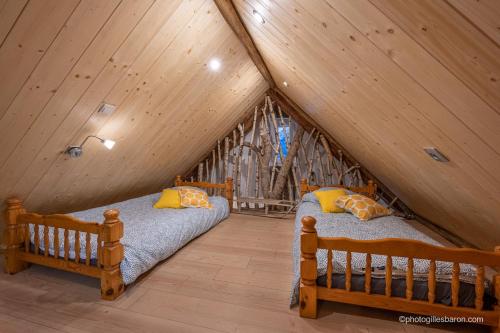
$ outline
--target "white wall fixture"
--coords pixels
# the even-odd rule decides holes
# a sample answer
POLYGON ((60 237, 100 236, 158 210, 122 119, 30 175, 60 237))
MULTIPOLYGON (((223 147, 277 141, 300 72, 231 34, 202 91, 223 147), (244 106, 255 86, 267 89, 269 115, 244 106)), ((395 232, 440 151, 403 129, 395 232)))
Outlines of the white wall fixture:
POLYGON ((111 104, 103 103, 100 107, 98 111, 98 113, 103 113, 101 114, 109 115, 113 113, 116 109, 116 106, 111 104))
POLYGON ((110 150, 114 147, 115 143, 115 141, 108 139, 103 139, 94 135, 88 135, 79 146, 70 146, 65 150, 65 154, 69 154, 68 155, 73 158, 76 158, 81 156, 83 152, 83 146, 87 141, 90 138, 95 138, 99 140, 106 148, 110 150))
POLYGON ((433 159, 440 162, 448 162, 449 160, 446 156, 441 153, 437 148, 433 147, 426 147, 428 148, 424 148, 424 151, 433 159))

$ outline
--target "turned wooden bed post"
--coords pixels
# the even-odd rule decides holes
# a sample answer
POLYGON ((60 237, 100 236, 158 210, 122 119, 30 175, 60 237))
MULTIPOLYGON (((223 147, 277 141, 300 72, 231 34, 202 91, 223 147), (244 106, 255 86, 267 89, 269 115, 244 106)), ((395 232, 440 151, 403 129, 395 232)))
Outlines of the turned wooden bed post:
POLYGON ((316 220, 310 216, 306 216, 302 218, 302 229, 300 242, 301 246, 300 273, 299 306, 300 317, 315 318, 317 317, 317 287, 316 283, 317 275, 317 261, 316 254, 318 246, 318 236, 315 228, 316 220))
POLYGON ((182 182, 182 177, 179 175, 177 175, 175 179, 175 185, 176 187, 178 186, 182 186, 180 185, 182 182))
POLYGON ((226 199, 227 199, 229 203, 229 208, 231 212, 233 208, 233 181, 232 177, 228 177, 226 178, 225 187, 226 199))
POLYGON ((308 191, 308 183, 307 179, 303 178, 300 182, 300 197, 302 198, 308 191))
POLYGON ((368 180, 368 196, 371 198, 375 198, 375 196, 377 189, 377 185, 372 181, 374 180, 368 180))
MULTIPOLYGON (((493 286, 496 300, 500 300, 500 273, 493 275, 493 286)), ((500 319, 496 327, 492 327, 491 331, 496 333, 500 333, 500 319)), ((494 306, 494 310, 498 313, 500 313, 500 304, 494 306)), ((496 246, 494 249, 495 253, 500 253, 500 246, 496 246)), ((495 269, 499 270, 499 267, 495 267, 495 269)))
POLYGON ((101 235, 103 243, 102 248, 102 258, 101 262, 103 266, 101 272, 101 298, 107 300, 114 300, 124 292, 124 285, 121 274, 120 268, 120 264, 124 257, 124 250, 120 240, 123 236, 123 223, 118 219, 119 211, 114 209, 104 211, 105 220, 101 230, 101 235))
POLYGON ((24 230, 20 230, 20 227, 17 223, 17 218, 20 214, 24 214, 26 212, 20 199, 16 198, 9 198, 6 202, 6 208, 5 215, 6 227, 4 233, 4 238, 7 248, 5 254, 5 269, 6 273, 13 274, 23 270, 27 267, 28 264, 18 259, 18 253, 23 243, 24 235, 24 230))

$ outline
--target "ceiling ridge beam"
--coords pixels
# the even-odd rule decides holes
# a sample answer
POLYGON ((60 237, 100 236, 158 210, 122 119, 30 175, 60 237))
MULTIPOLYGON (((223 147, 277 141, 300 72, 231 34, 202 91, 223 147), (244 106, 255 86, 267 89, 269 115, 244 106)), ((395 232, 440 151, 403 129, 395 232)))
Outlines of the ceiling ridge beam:
POLYGON ((276 86, 275 82, 270 72, 247 29, 244 24, 232 1, 233 0, 214 0, 215 3, 225 20, 231 28, 245 48, 248 54, 259 71, 271 87, 272 88, 276 86))

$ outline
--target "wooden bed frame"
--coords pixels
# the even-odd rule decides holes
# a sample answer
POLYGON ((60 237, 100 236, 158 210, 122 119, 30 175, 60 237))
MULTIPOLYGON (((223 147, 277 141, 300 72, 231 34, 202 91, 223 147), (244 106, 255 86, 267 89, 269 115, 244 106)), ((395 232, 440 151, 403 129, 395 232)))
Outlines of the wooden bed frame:
MULTIPOLYGON (((33 263, 101 279, 101 298, 107 300, 114 300, 124 292, 124 285, 120 268, 120 264, 124 257, 123 245, 119 242, 124 232, 123 224, 119 218, 119 211, 115 209, 105 210, 104 215, 104 223, 82 221, 65 214, 42 215, 26 212, 21 200, 17 198, 9 198, 6 203, 5 219, 6 223, 5 236, 7 247, 5 254, 5 271, 10 274, 14 274, 23 270, 33 263), (59 248, 62 241, 65 255, 61 257, 57 251, 53 255, 49 255, 48 249, 50 248, 49 227, 53 227, 53 248, 59 248), (86 260, 80 260, 80 233, 86 233, 86 260), (97 258, 96 262, 91 261, 91 234, 97 235, 97 258), (75 232, 75 238, 74 242, 75 256, 74 260, 69 258, 69 231, 75 232), (31 245, 29 229, 31 223, 35 229, 34 244, 31 245), (64 239, 59 240, 59 229, 64 229, 64 239), (43 242, 45 251, 41 251, 39 242, 43 242), (39 236, 39 229, 43 227, 43 237, 39 236)), ((233 200, 233 180, 228 177, 225 183, 217 184, 202 182, 190 182, 182 181, 181 176, 176 176, 175 186, 191 186, 212 189, 216 191, 224 192, 231 209, 233 200)))
MULTIPOLYGON (((500 306, 495 305, 493 310, 483 309, 484 281, 485 267, 500 267, 500 246, 495 247, 495 251, 484 251, 467 248, 438 247, 414 240, 397 238, 392 238, 373 240, 357 240, 340 237, 318 237, 315 226, 316 222, 315 217, 306 216, 302 218, 299 303, 300 309, 300 316, 308 318, 317 318, 317 300, 325 300, 430 316, 463 317, 467 318, 482 317, 484 322, 476 323, 491 326, 493 332, 500 332, 500 306), (385 295, 371 294, 371 270, 365 270, 365 292, 351 291, 351 279, 352 275, 351 258, 353 252, 366 254, 366 260, 367 266, 371 265, 371 255, 383 255, 387 256, 385 281, 386 279, 385 295), (476 265, 477 269, 475 284, 475 308, 459 306, 460 268, 459 263, 476 265), (435 303, 436 274, 436 261, 452 262, 451 296, 452 302, 451 306, 435 303), (425 259, 430 260, 430 267, 428 277, 428 301, 413 300, 413 259, 425 259), (406 298, 391 296, 392 270, 392 257, 403 257, 408 258, 408 263, 406 275, 406 298), (345 289, 332 288, 333 256, 333 251, 346 251, 347 266, 346 270, 345 289), (318 249, 326 249, 328 258, 327 271, 327 287, 317 286, 317 264, 316 253, 318 249)), ((366 194, 374 197, 376 186, 371 180, 365 188, 348 188, 355 192, 366 194)), ((500 274, 495 274, 492 282, 496 299, 500 301, 500 274)), ((304 179, 301 183, 301 194, 318 189, 320 187, 308 185, 304 179)), ((339 185, 330 185, 335 188, 339 185)))

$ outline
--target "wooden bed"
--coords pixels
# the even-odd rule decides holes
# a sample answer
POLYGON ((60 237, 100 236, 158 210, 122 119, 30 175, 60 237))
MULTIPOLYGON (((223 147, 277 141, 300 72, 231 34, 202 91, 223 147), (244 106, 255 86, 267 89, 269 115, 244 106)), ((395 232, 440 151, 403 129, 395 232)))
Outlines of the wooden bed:
MULTIPOLYGON (((308 318, 317 318, 317 300, 333 301, 411 313, 430 316, 463 317, 467 318, 483 317, 481 324, 491 326, 494 332, 499 332, 500 308, 497 304, 491 311, 483 308, 484 283, 485 267, 500 268, 500 246, 493 251, 483 251, 467 248, 438 247, 415 240, 395 238, 372 240, 358 240, 340 237, 319 237, 315 227, 316 221, 314 217, 306 216, 301 219, 302 225, 300 244, 301 248, 299 302, 300 316, 308 318), (364 292, 351 291, 352 270, 350 260, 352 253, 366 253, 366 264, 371 265, 371 255, 382 255, 387 256, 385 279, 385 295, 371 294, 371 270, 365 270, 365 279, 364 292), (475 308, 459 306, 460 270, 460 263, 475 265, 477 269, 475 284, 475 308), (453 262, 451 284, 451 306, 435 303, 436 277, 436 261, 453 262), (428 278, 428 301, 413 300, 413 259, 430 259, 428 278), (392 257, 404 257, 409 259, 406 274, 406 298, 391 296, 392 270, 392 257), (333 251, 345 251, 347 260, 345 276, 345 289, 332 288, 333 251), (326 249, 328 258, 326 287, 317 285, 317 264, 316 253, 318 249, 326 249)), ((366 187, 347 189, 375 198, 376 185, 370 181, 366 187)), ((500 274, 495 274, 492 281, 496 299, 500 300, 500 274)), ((301 194, 316 190, 320 186, 310 186, 304 179, 301 183, 301 194)), ((337 185, 329 185, 329 187, 340 187, 337 185)))
MULTIPOLYGON (((33 263, 101 279, 101 298, 107 300, 113 300, 123 293, 124 285, 120 268, 120 264, 124 257, 124 250, 120 240, 123 236, 124 231, 123 224, 119 218, 119 211, 115 209, 105 210, 104 215, 104 223, 90 222, 85 222, 64 214, 42 215, 34 213, 28 213, 23 206, 22 201, 17 198, 9 198, 6 203, 5 219, 6 223, 5 236, 7 247, 5 254, 5 271, 10 274, 14 274, 23 270, 33 263), (64 251, 64 256, 60 257, 58 251, 54 251, 54 255, 49 255, 50 242, 49 227, 53 227, 53 248, 59 248, 63 243, 64 251), (86 245, 86 260, 80 260, 80 233, 85 233, 86 245), (97 235, 97 260, 91 260, 91 234, 97 235), (70 259, 69 254, 70 250, 69 237, 70 230, 75 232, 74 248, 75 252, 75 259, 70 259), (29 229, 32 224, 34 229, 34 244, 31 243, 29 229), (59 229, 64 229, 64 239, 59 239, 59 229), (43 237, 38 236, 41 227, 43 231, 43 237), (45 252, 39 247, 43 243, 45 252)), ((217 184, 202 182, 190 182, 182 181, 181 176, 176 176, 175 186, 191 186, 211 189, 215 192, 223 193, 229 202, 230 209, 232 208, 233 196, 233 180, 228 177, 225 183, 217 184)))

